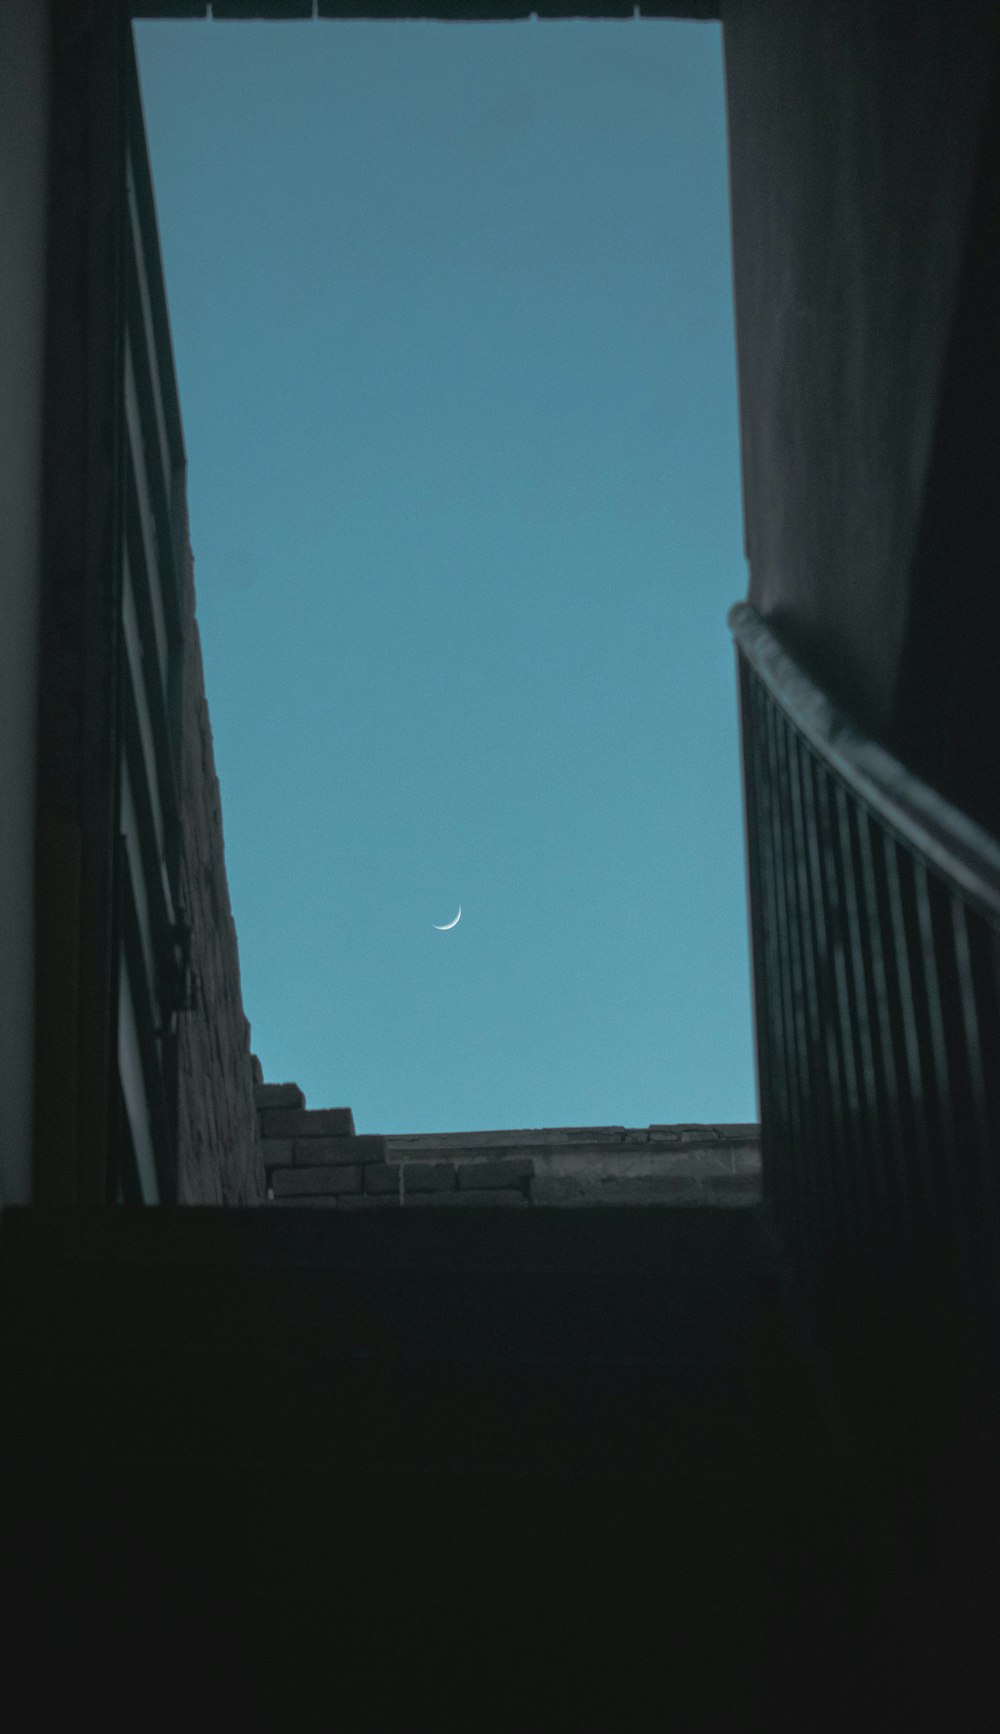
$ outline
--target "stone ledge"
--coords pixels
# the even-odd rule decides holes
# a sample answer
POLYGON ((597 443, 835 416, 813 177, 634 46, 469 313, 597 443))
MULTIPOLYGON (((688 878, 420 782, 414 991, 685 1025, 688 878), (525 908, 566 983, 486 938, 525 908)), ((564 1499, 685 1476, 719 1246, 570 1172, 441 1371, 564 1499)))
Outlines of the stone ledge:
MULTIPOLYGON (((505 1188, 531 1179, 534 1171, 533 1161, 521 1157, 513 1157, 507 1160, 473 1161, 455 1164, 459 1190, 475 1190, 505 1188)), ((419 1165, 411 1164, 407 1168, 416 1170, 419 1165)))
POLYGON ((386 1139, 378 1135, 345 1135, 337 1137, 312 1137, 294 1140, 292 1160, 295 1166, 341 1165, 354 1163, 362 1165, 384 1163, 386 1155, 386 1139))
POLYGON ((761 1172, 760 1154, 750 1147, 724 1146, 697 1149, 690 1146, 662 1148, 647 1145, 627 1147, 615 1152, 604 1150, 583 1154, 574 1151, 538 1152, 533 1159, 536 1177, 578 1177, 590 1184, 600 1184, 605 1177, 639 1179, 665 1176, 710 1178, 740 1174, 755 1175, 761 1172))
POLYGON ((678 1123, 674 1125, 655 1123, 647 1127, 629 1128, 622 1126, 544 1128, 443 1133, 389 1134, 388 1139, 390 1157, 401 1160, 418 1159, 435 1152, 452 1156, 463 1154, 498 1157, 512 1151, 535 1150, 614 1148, 630 1144, 760 1144, 760 1127, 758 1123, 678 1123))
MULTIPOLYGON (((431 1135, 357 1135, 350 1109, 308 1110, 287 1106, 264 1109, 259 1116, 266 1129, 282 1135, 262 1138, 259 1151, 270 1176, 272 1202, 387 1208, 457 1204, 563 1206, 741 1206, 759 1203, 762 1177, 759 1128, 753 1123, 655 1125, 643 1128, 605 1127, 431 1135)), ((274 1090, 295 1091, 295 1085, 273 1086, 274 1090)))
POLYGON ((718 1140, 720 1129, 715 1123, 681 1123, 671 1124, 651 1123, 647 1130, 647 1135, 674 1142, 688 1143, 693 1142, 713 1142, 718 1140))
POLYGON ((332 1208, 349 1211, 463 1207, 501 1208, 516 1207, 530 1208, 528 1200, 522 1191, 510 1188, 464 1192, 422 1192, 407 1195, 402 1205, 397 1193, 375 1194, 356 1192, 332 1195, 280 1196, 267 1199, 267 1207, 332 1208))
POLYGON ((625 1134, 625 1127, 524 1129, 445 1133, 391 1134, 388 1138, 390 1153, 400 1159, 409 1159, 411 1151, 415 1159, 425 1150, 437 1150, 454 1154, 467 1151, 490 1156, 503 1154, 524 1145, 539 1146, 570 1142, 588 1144, 600 1142, 620 1143, 625 1134))
POLYGON ((531 1203, 537 1206, 647 1206, 661 1204, 675 1207, 752 1206, 760 1203, 761 1191, 759 1180, 750 1176, 724 1176, 704 1177, 662 1175, 645 1177, 605 1177, 597 1181, 586 1181, 570 1176, 536 1178, 531 1187, 531 1203))
POLYGON ((400 1191, 407 1195, 412 1191, 445 1192, 455 1189, 455 1172, 452 1164, 406 1164, 390 1163, 383 1166, 373 1166, 365 1169, 365 1190, 371 1194, 388 1194, 399 1195, 400 1191))
POLYGON ((305 1108, 305 1097, 300 1087, 293 1083, 256 1083, 254 1087, 254 1099, 258 1110, 284 1108, 301 1110, 305 1108))
POLYGON ((318 1110, 266 1109, 260 1113, 261 1136, 266 1139, 274 1138, 289 1139, 355 1136, 354 1114, 350 1108, 331 1108, 318 1110))
POLYGON ((405 1199, 412 1192, 448 1193, 455 1190, 456 1182, 454 1166, 448 1163, 440 1164, 412 1164, 390 1165, 390 1172, 394 1167, 397 1174, 397 1189, 399 1189, 398 1173, 402 1170, 402 1192, 405 1199))

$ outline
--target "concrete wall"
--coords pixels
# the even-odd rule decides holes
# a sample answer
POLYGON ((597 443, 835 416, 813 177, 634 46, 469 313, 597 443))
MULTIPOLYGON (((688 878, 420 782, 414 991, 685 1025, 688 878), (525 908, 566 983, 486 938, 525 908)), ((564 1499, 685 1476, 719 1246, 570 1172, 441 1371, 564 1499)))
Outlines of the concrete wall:
POLYGON ((1000 703, 1000 513, 997 509, 997 479, 1000 474, 1000 156, 1000 40, 994 45, 991 89, 981 135, 979 162, 922 513, 919 547, 913 571, 909 617, 887 743, 925 779, 1000 837, 1000 703))
POLYGON ((0 982, 0 1203, 30 1200, 34 995, 33 910, 37 634, 38 628, 46 204, 48 13, 47 0, 0 0, 0 531, 0 982))
POLYGON ((186 637, 182 710, 181 843, 181 895, 192 926, 191 958, 198 992, 195 1008, 180 1015, 179 1054, 179 1198, 186 1204, 250 1204, 264 1197, 263 1174, 256 1147, 257 1122, 248 1025, 242 1002, 238 948, 226 877, 220 792, 216 772, 195 606, 193 562, 189 551, 185 564, 184 602, 186 637))
POLYGON ((734 268, 746 530, 751 600, 827 687, 863 724, 882 732, 893 706, 945 366, 962 265, 998 24, 998 9, 970 0, 732 0, 723 7, 733 214, 734 268))

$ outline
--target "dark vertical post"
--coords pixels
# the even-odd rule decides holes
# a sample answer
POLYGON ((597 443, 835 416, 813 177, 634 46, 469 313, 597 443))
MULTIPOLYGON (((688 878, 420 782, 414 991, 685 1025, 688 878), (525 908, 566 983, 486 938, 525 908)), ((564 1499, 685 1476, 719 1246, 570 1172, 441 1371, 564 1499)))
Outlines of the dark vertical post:
POLYGON ((123 46, 130 23, 120 0, 52 0, 51 113, 44 434, 44 480, 36 856, 36 1076, 34 1196, 41 1203, 104 1202, 115 1117, 114 1066, 117 959, 114 883, 117 796, 121 514, 120 465, 122 379, 123 46))

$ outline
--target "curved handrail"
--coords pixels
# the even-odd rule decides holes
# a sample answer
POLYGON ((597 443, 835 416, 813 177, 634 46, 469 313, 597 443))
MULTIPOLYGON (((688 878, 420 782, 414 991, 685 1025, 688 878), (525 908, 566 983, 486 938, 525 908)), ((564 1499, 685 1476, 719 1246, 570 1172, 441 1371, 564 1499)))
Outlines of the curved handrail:
POLYGON ((871 811, 949 880, 992 922, 1000 924, 1000 843, 847 719, 791 656, 751 604, 740 601, 729 610, 728 623, 739 650, 773 698, 808 742, 871 811))

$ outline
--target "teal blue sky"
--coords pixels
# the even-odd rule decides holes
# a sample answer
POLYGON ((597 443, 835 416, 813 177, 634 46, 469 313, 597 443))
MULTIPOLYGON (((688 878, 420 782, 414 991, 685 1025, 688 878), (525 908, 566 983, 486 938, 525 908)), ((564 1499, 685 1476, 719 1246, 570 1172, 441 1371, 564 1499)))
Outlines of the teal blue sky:
POLYGON ((639 21, 473 25, 141 23, 136 30, 185 430, 198 603, 247 1011, 267 1078, 298 1080, 312 1106, 349 1104, 364 1131, 755 1119, 735 675, 725 610, 745 594, 721 39, 718 25, 639 21))

